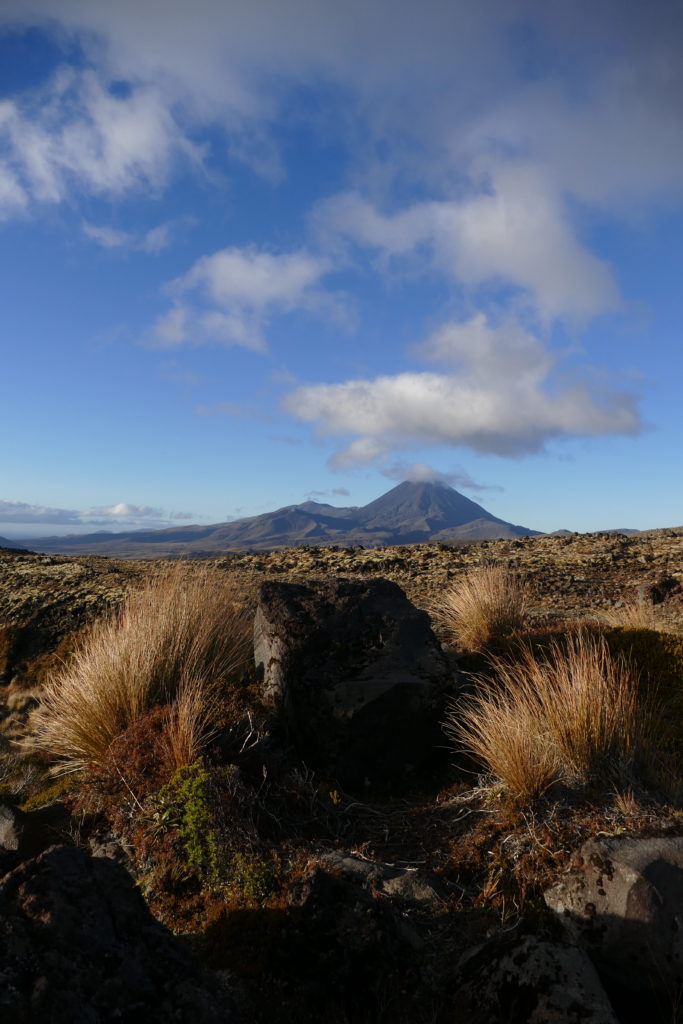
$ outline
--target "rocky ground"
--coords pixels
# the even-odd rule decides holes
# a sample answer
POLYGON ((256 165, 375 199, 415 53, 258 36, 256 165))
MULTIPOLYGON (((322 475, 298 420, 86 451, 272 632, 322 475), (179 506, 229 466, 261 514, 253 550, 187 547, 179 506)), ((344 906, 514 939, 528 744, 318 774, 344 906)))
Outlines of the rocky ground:
MULTIPOLYGON (((536 617, 584 617, 601 613, 633 600, 638 589, 670 576, 683 581, 683 528, 650 531, 631 536, 600 534, 547 535, 514 540, 484 541, 456 546, 429 544, 378 549, 301 547, 266 553, 237 554, 208 561, 220 571, 229 573, 253 593, 264 579, 308 581, 314 578, 366 578, 378 575, 398 583, 418 607, 429 607, 443 589, 469 569, 486 563, 507 564, 528 580, 536 617)), ((15 629, 30 624, 35 643, 49 650, 72 631, 121 601, 129 588, 139 585, 151 574, 166 571, 167 561, 134 561, 92 556, 50 556, 18 553, 6 548, 0 551, 0 624, 15 629)), ((659 609, 663 625, 683 625, 683 605, 669 602, 659 609)), ((3 664, 0 645, 0 678, 12 682, 14 666, 3 664)))
POLYGON ((533 807, 514 804, 446 746, 420 764, 438 698, 467 686, 468 659, 427 636, 429 624, 380 579, 398 584, 417 608, 434 611, 444 590, 471 568, 491 563, 509 566, 527 581, 532 631, 553 630, 574 619, 653 626, 667 637, 667 683, 683 690, 683 650, 676 661, 683 620, 683 528, 625 536, 571 534, 450 546, 434 544, 382 549, 302 548, 182 563, 187 575, 204 568, 236 580, 257 617, 257 675, 244 680, 236 720, 217 740, 212 762, 161 786, 150 766, 161 719, 152 716, 122 741, 115 779, 54 781, 40 759, 23 757, 16 743, 26 734, 43 686, 68 660, 90 622, 117 607, 131 590, 170 571, 169 563, 0 551, 0 894, 0 1017, 14 1021, 195 1020, 404 1024, 683 1021, 683 949, 678 912, 683 892, 683 804, 675 793, 600 780, 580 793, 557 793, 533 807), (331 726, 309 685, 314 648, 333 705, 356 700, 368 714, 343 713, 331 726), (396 675, 428 676, 432 689, 417 702, 404 685, 359 696, 359 678, 396 675), (286 690, 286 717, 271 729, 266 706, 286 690), (379 603, 383 622, 395 620, 397 641, 377 634, 372 618, 379 603), (301 634, 298 623, 315 619, 324 598, 324 628, 301 634), (424 629, 416 660, 399 639, 424 629), (343 604, 361 609, 351 637, 343 604), (396 738, 413 753, 403 765, 396 738), (364 673, 343 659, 351 648, 364 673))

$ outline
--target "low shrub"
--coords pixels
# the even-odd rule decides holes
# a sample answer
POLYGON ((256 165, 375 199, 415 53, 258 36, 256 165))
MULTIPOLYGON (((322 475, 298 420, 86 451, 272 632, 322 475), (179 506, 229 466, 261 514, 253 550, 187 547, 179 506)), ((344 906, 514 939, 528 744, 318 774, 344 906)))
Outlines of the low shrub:
POLYGON ((249 623, 241 597, 232 584, 205 570, 189 574, 182 564, 148 584, 144 589, 131 595, 117 613, 93 626, 64 671, 54 676, 44 688, 41 706, 34 715, 31 745, 56 761, 55 772, 69 772, 104 765, 111 742, 154 705, 169 705, 178 697, 173 718, 169 722, 169 742, 174 745, 181 760, 196 757, 198 736, 204 730, 215 695, 245 667, 249 650, 249 623))
POLYGON ((496 641, 509 637, 524 627, 527 601, 525 585, 519 577, 503 566, 487 566, 468 573, 450 589, 446 590, 432 610, 434 618, 449 640, 456 642, 465 650, 480 651, 496 641))
POLYGON ((539 798, 554 782, 583 785, 602 779, 614 782, 626 780, 641 766, 646 766, 662 736, 656 702, 639 693, 638 673, 625 657, 612 657, 603 637, 580 633, 550 644, 545 654, 522 648, 518 660, 491 659, 493 678, 479 681, 478 691, 454 705, 445 727, 447 734, 504 784, 513 799, 522 802, 539 798))

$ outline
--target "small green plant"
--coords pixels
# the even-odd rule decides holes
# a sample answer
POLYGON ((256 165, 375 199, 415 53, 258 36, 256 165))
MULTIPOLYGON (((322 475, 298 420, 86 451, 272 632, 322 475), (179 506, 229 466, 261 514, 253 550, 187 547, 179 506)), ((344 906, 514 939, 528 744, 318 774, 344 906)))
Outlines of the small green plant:
POLYGON ((261 903, 274 891, 277 883, 277 872, 273 863, 253 854, 237 851, 232 855, 230 869, 230 882, 244 896, 251 901, 261 903))
POLYGON ((214 878, 220 873, 221 859, 221 845, 212 791, 212 772, 199 760, 193 764, 179 768, 169 783, 160 790, 155 802, 157 806, 155 821, 157 828, 174 828, 177 832, 183 847, 187 866, 204 876, 214 878))
POLYGON ((197 873, 210 887, 225 887, 253 902, 261 902, 275 890, 278 877, 278 867, 272 856, 264 856, 252 848, 252 843, 231 826, 235 823, 227 820, 232 810, 239 816, 238 809, 231 804, 236 786, 234 767, 210 768, 200 760, 193 764, 179 768, 169 783, 160 790, 153 802, 155 807, 147 833, 161 835, 175 832, 182 846, 186 868, 197 873))

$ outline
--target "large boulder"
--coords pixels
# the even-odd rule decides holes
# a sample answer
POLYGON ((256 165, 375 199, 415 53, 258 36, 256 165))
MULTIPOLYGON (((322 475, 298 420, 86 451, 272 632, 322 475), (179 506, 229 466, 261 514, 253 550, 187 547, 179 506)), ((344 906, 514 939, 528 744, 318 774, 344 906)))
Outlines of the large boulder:
POLYGON ((621 986, 634 990, 656 990, 675 993, 683 984, 683 837, 636 839, 607 838, 587 841, 575 856, 566 877, 544 894, 547 905, 559 915, 569 937, 586 949, 599 967, 621 986))
POLYGON ((48 1024, 100 1024, 110 1021, 180 1022, 210 1024, 234 1019, 228 1000, 211 976, 205 975, 178 939, 152 918, 126 870, 111 860, 92 858, 74 847, 53 847, 34 859, 27 861, 0 880, 0 1020, 20 1024, 31 1024, 38 1021, 48 1024))
POLYGON ((430 627, 428 616, 414 607, 397 585, 382 578, 363 582, 332 580, 312 586, 267 581, 262 585, 255 623, 255 661, 261 672, 264 700, 277 709, 300 758, 352 789, 366 785, 399 786, 432 761, 444 744, 439 722, 443 711, 444 696, 453 674, 430 627))
POLYGON ((619 1024, 596 971, 586 953, 577 948, 528 937, 506 943, 496 939, 467 954, 459 966, 459 987, 456 995, 453 1021, 471 1024, 619 1024))

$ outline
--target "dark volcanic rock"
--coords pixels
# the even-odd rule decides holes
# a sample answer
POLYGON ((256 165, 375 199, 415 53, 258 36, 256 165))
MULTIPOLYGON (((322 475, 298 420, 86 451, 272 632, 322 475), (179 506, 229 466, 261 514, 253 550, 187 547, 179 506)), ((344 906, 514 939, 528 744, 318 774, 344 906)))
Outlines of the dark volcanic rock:
POLYGON ((469 1024, 619 1024, 594 968, 585 952, 580 949, 527 937, 511 943, 492 942, 481 947, 466 956, 460 966, 460 986, 456 998, 454 1022, 465 1021, 469 1024))
POLYGON ((668 575, 662 577, 655 581, 641 584, 636 589, 636 597, 638 601, 647 604, 657 605, 662 603, 671 597, 681 592, 681 584, 677 579, 668 575))
MULTIPOLYGON (((279 956, 279 971, 296 991, 299 1006, 344 1008, 346 1020, 381 1020, 380 1008, 388 991, 404 1006, 415 986, 414 952, 401 922, 388 901, 373 898, 363 886, 322 865, 313 865, 289 888, 289 925, 279 956)), ((291 1020, 297 1024, 305 1017, 301 1009, 291 1020)), ((314 1014, 310 1019, 319 1020, 321 1016, 314 1014)))
POLYGON ((70 815, 63 803, 56 801, 45 806, 29 812, 7 805, 0 805, 0 877, 15 868, 21 863, 36 856, 54 844, 61 829, 65 828, 70 815))
POLYGON ((544 895, 547 905, 557 913, 570 937, 586 949, 601 968, 606 970, 623 987, 634 990, 660 990, 669 994, 683 989, 683 837, 670 838, 589 840, 575 857, 568 874, 544 895))
POLYGON ((54 847, 5 876, 0 883, 0 1019, 17 1024, 75 1024, 99 1024, 107 1021, 204 1023, 233 1020, 228 1001, 211 977, 205 976, 178 940, 151 916, 128 874, 113 861, 92 858, 72 847, 54 847))
POLYGON ((453 676, 424 612, 416 610, 398 586, 384 579, 359 582, 335 580, 314 587, 274 582, 263 583, 255 621, 255 661, 262 669, 264 698, 279 710, 301 759, 335 777, 351 789, 368 784, 387 786, 403 784, 435 757, 444 740, 439 725, 445 692, 453 676))

